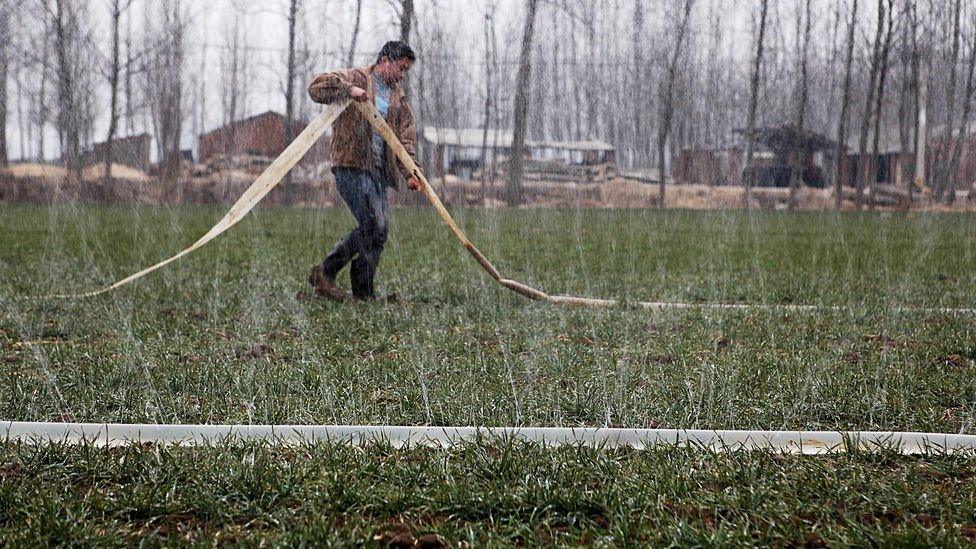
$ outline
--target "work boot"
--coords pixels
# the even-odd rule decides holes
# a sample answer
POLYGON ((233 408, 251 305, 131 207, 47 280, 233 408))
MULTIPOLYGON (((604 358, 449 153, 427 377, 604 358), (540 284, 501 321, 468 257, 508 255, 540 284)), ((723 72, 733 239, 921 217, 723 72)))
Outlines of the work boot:
POLYGON ((334 280, 326 275, 322 266, 318 264, 313 266, 309 275, 308 280, 317 295, 322 296, 333 301, 342 302, 345 298, 344 292, 336 285, 334 280))

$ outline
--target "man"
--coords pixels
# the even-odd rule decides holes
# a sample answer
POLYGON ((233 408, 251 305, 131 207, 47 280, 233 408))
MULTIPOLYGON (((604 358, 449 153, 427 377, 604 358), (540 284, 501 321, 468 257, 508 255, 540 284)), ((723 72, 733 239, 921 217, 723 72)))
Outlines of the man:
MULTIPOLYGON (((321 264, 313 267, 308 280, 318 295, 337 301, 344 300, 345 294, 336 284, 336 276, 351 261, 350 277, 353 297, 360 300, 375 300, 374 280, 379 260, 387 238, 389 219, 388 186, 397 187, 397 169, 406 178, 410 189, 419 189, 420 183, 407 173, 386 144, 357 109, 348 107, 335 122, 331 141, 332 169, 338 190, 358 223, 357 227, 338 243, 321 264)), ((313 101, 327 104, 347 98, 357 101, 374 103, 410 155, 415 158, 416 133, 412 112, 399 85, 415 60, 414 52, 406 43, 391 40, 385 44, 379 53, 375 64, 363 68, 345 69, 317 75, 309 86, 309 93, 313 101)))

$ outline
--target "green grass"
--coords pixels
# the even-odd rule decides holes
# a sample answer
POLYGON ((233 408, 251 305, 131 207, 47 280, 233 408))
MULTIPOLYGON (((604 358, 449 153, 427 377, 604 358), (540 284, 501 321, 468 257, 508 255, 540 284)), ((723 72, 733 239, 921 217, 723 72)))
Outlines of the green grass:
POLYGON ((498 440, 492 445, 470 445, 450 450, 398 450, 327 445, 287 449, 253 445, 207 449, 126 448, 112 450, 54 446, 32 448, 9 446, 0 451, 0 506, 0 539, 15 545, 41 545, 83 539, 96 544, 238 542, 284 544, 354 544, 423 538, 432 534, 451 547, 518 543, 728 545, 960 545, 975 542, 976 461, 944 457, 918 459, 880 454, 793 459, 765 453, 708 454, 694 450, 663 449, 635 452, 566 448, 551 450, 498 440))
MULTIPOLYGON (((455 212, 467 232, 504 275, 554 293, 623 299, 845 305, 845 312, 582 309, 529 302, 493 284, 428 209, 398 209, 379 275, 380 290, 400 297, 391 304, 331 304, 304 297, 306 272, 354 222, 344 210, 261 210, 202 251, 107 296, 75 302, 25 297, 93 289, 162 259, 190 244, 223 213, 217 208, 53 207, 0 206, 0 418, 13 420, 146 422, 595 426, 768 429, 869 429, 976 433, 976 333, 972 316, 896 311, 899 306, 973 307, 976 293, 976 219, 967 215, 548 210, 455 212)), ((28 511, 0 514, 0 529, 31 543, 48 530, 75 539, 116 531, 177 542, 183 534, 214 542, 218 534, 290 543, 333 528, 338 541, 367 540, 391 521, 407 522, 416 534, 434 530, 452 541, 543 542, 565 532, 568 542, 622 542, 643 537, 661 543, 804 543, 810 533, 832 543, 965 543, 974 515, 971 460, 864 456, 785 459, 763 453, 715 456, 669 449, 640 453, 517 448, 518 459, 506 463, 495 442, 447 452, 317 447, 297 451, 256 447, 208 450, 4 448, 1 460, 20 472, 0 481, 0 509, 13 500, 28 511), (721 491, 700 484, 698 474, 733 477, 721 491), (922 466, 949 471, 948 476, 921 480, 911 472, 922 466), (263 480, 246 466, 260 461, 269 473, 263 480)))

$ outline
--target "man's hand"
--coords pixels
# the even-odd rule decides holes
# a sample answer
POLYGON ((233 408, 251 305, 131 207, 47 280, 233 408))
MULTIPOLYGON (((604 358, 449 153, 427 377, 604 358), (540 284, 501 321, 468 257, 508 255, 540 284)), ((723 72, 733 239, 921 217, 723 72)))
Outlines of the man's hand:
POLYGON ((411 176, 408 181, 407 185, 409 189, 416 191, 421 189, 422 185, 421 181, 417 177, 411 176))
POLYGON ((358 102, 364 102, 368 100, 368 96, 367 92, 363 89, 359 87, 355 86, 349 86, 349 94, 352 99, 358 102))

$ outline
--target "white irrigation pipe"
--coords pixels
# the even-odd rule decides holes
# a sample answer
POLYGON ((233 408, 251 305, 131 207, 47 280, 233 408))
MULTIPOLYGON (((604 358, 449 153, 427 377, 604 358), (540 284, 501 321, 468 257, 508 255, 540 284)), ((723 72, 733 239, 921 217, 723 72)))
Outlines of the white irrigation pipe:
POLYGON ((976 454, 976 435, 901 432, 773 431, 534 427, 481 427, 274 425, 190 425, 0 422, 0 441, 30 444, 57 443, 77 444, 86 443, 103 446, 120 446, 148 443, 188 446, 248 441, 263 441, 281 445, 296 445, 314 442, 330 442, 360 444, 385 443, 395 447, 423 446, 444 448, 480 440, 492 441, 512 438, 548 446, 578 445, 611 449, 618 448, 645 449, 657 446, 688 446, 716 452, 743 450, 765 450, 795 454, 821 454, 859 449, 866 451, 889 450, 904 454, 945 453, 976 454))

